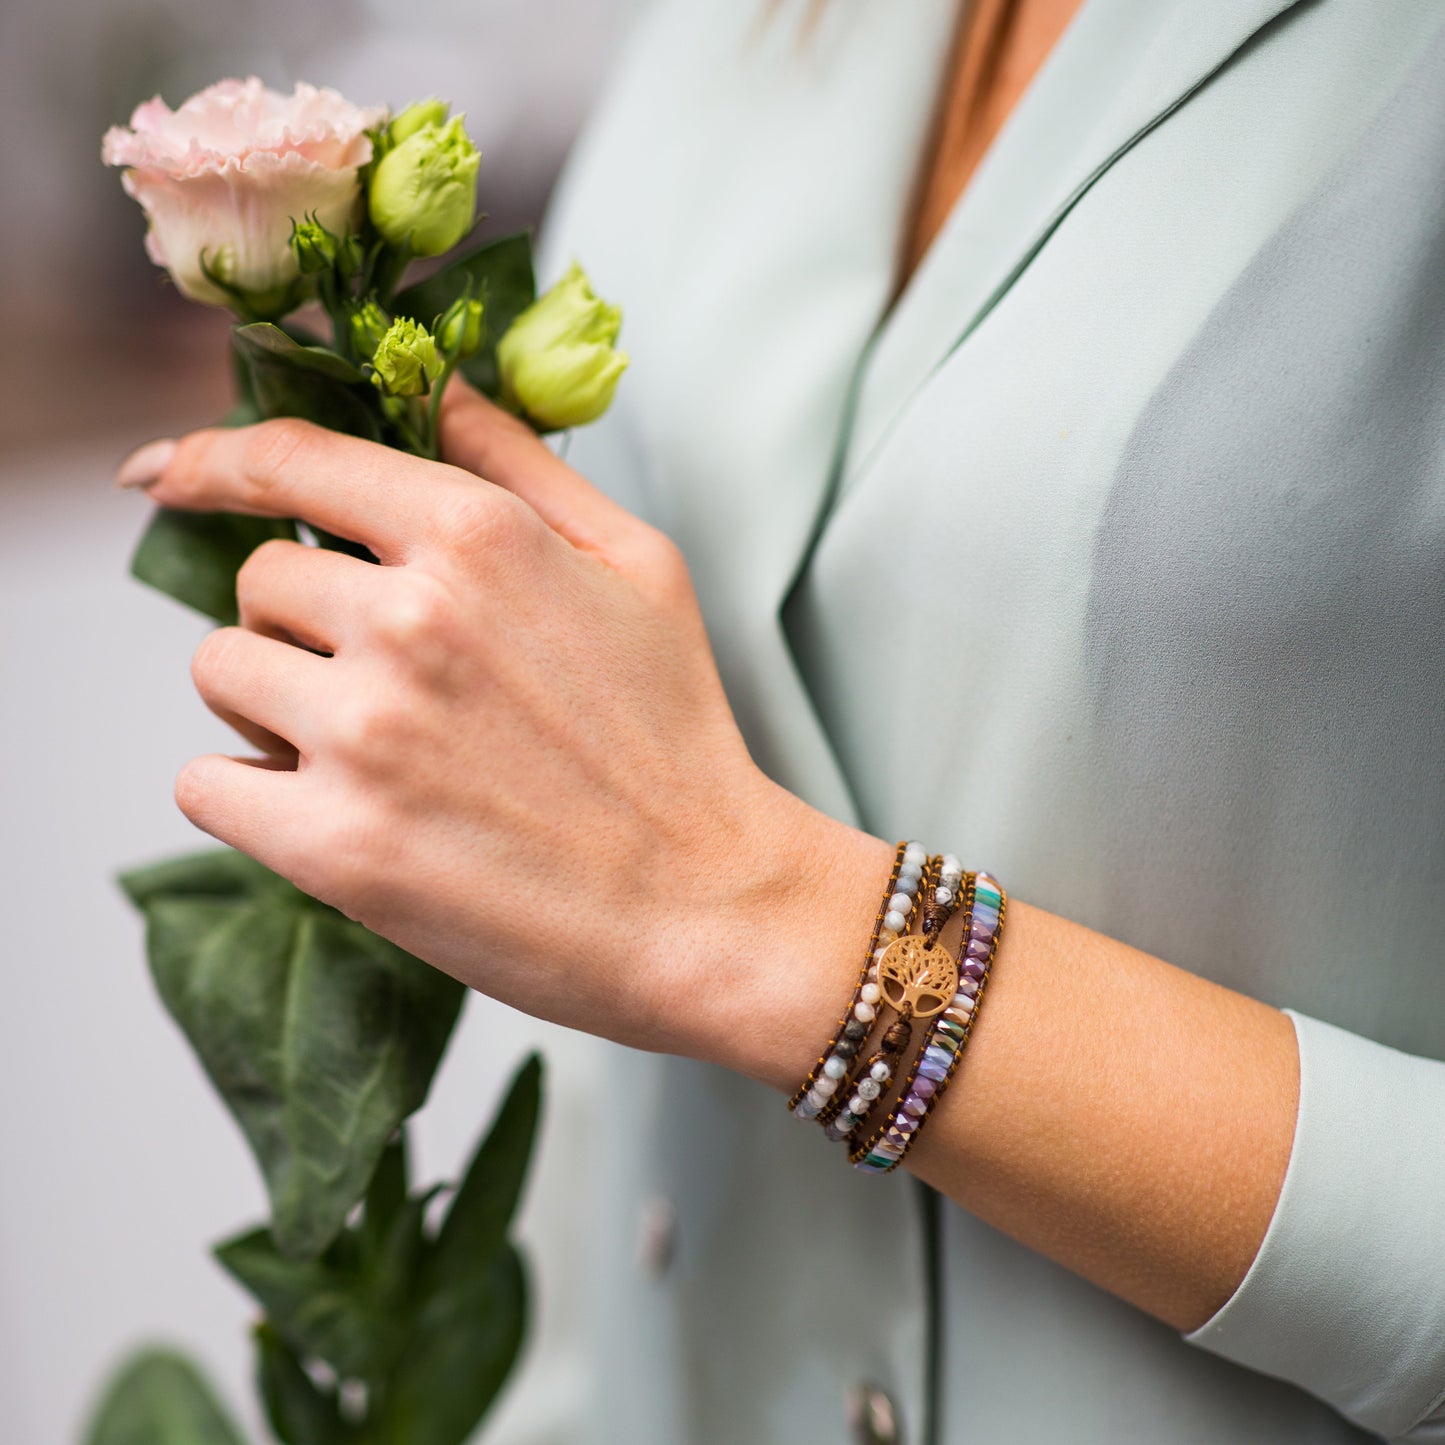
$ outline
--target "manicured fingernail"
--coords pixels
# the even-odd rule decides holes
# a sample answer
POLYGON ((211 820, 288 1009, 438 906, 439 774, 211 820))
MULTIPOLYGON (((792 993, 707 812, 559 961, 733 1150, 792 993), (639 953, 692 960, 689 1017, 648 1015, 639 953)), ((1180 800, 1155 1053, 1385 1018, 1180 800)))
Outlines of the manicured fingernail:
POLYGON ((139 448, 123 461, 116 473, 116 486, 125 489, 144 488, 157 481, 174 454, 178 443, 172 439, 165 438, 153 441, 139 448))

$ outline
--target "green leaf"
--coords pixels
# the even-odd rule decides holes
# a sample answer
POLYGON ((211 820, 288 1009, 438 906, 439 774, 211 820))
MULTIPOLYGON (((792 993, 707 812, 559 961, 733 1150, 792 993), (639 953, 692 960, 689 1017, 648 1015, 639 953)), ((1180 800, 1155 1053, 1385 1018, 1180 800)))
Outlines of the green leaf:
POLYGON ((362 1256, 369 1262, 375 1260, 384 1250, 389 1233, 399 1212, 406 1205, 408 1189, 408 1165, 406 1131, 400 1131, 386 1146, 366 1193, 359 1233, 362 1256))
POLYGON ((436 1240, 426 1250, 408 1343, 381 1393, 375 1436, 381 1445, 458 1445, 470 1435, 500 1390, 519 1351, 527 1315, 527 1283, 522 1258, 504 1236, 522 1191, 540 1117, 542 1064, 535 1053, 520 1066, 488 1132, 476 1150, 436 1240))
POLYGON ((379 1242, 370 1249, 364 1240, 365 1224, 356 1230, 348 1228, 319 1260, 294 1260, 279 1253, 269 1229, 260 1228, 219 1244, 214 1250, 217 1260, 259 1302, 277 1333, 300 1358, 324 1360, 339 1376, 376 1383, 384 1379, 407 1342, 422 1257, 425 1212, 437 1189, 398 1203, 379 1242))
POLYGON ((306 1372, 297 1356, 271 1327, 264 1323, 255 1328, 257 1386, 272 1430, 284 1445, 346 1445, 355 1438, 355 1432, 341 1415, 336 1390, 322 1390, 306 1372))
POLYGON ((232 343, 230 349, 231 368, 236 388, 236 400, 232 409, 220 424, 226 427, 233 428, 254 424, 263 418, 257 402, 249 364, 235 344, 233 327, 232 343))
POLYGON ((404 1119, 423 1103, 456 1019, 464 992, 461 985, 253 863, 242 867, 207 854, 124 875, 121 884, 146 917, 150 965, 159 993, 248 1139, 263 1173, 271 1200, 273 1232, 281 1252, 296 1258, 317 1258, 333 1240, 370 1183, 385 1145, 404 1119))
POLYGON ((429 1295, 445 1291, 449 1282, 475 1272, 501 1246, 520 1197, 534 1145, 541 1106, 542 1062, 535 1052, 519 1068, 485 1138, 478 1147, 451 1205, 434 1245, 430 1248, 425 1288, 429 1295))
MULTIPOLYGON (((379 1309, 391 1319, 398 1320, 404 1317, 409 1328, 427 1241, 425 1231, 427 1208, 442 1188, 439 1184, 408 1200, 393 1218, 385 1239, 376 1255, 365 1259, 369 1285, 379 1309)), ((372 1371, 374 1377, 391 1368, 395 1360, 379 1351, 374 1355, 379 1366, 372 1371)))
POLYGON ((526 1325, 528 1292, 525 1265, 514 1245, 505 1244, 483 1269, 470 1271, 422 1304, 406 1351, 379 1398, 374 1418, 368 1421, 368 1438, 378 1445, 463 1445, 498 1395, 520 1351, 526 1325))
POLYGON ((357 367, 324 347, 303 345, 272 323, 256 323, 235 328, 232 342, 247 366, 256 407, 262 418, 299 417, 329 429, 375 441, 382 439, 383 425, 376 392, 357 367))
POLYGON ((219 1262, 260 1303, 272 1327, 300 1357, 322 1359, 345 1378, 365 1378, 371 1375, 379 1331, 394 1331, 395 1323, 378 1314, 359 1271, 346 1268, 333 1259, 295 1260, 280 1254, 268 1228, 261 1228, 217 1245, 214 1252, 219 1262))
POLYGON ((254 899, 291 889, 291 885, 260 863, 239 851, 222 848, 168 860, 129 871, 120 877, 120 885, 133 905, 142 910, 154 901, 168 896, 214 898, 254 899))
POLYGON ((516 317, 536 298, 530 235, 520 232, 464 254, 423 281, 399 293, 393 304, 394 314, 409 316, 428 326, 471 286, 471 294, 483 300, 485 333, 481 349, 460 367, 464 376, 483 393, 495 399, 501 393, 495 346, 516 317))
POLYGON ((235 585, 237 571, 259 544, 273 537, 296 539, 296 529, 292 522, 234 514, 189 512, 157 507, 131 560, 132 576, 223 624, 235 624, 238 616, 235 585))
POLYGON ((258 367, 275 364, 311 372, 350 385, 360 385, 366 381, 361 370, 339 354, 319 344, 307 344, 272 323, 254 323, 235 328, 233 334, 234 343, 239 354, 245 359, 254 382, 258 367))
POLYGON ((132 1357, 112 1379, 90 1423, 86 1437, 87 1445, 243 1445, 243 1439, 196 1366, 177 1352, 151 1348, 132 1357))

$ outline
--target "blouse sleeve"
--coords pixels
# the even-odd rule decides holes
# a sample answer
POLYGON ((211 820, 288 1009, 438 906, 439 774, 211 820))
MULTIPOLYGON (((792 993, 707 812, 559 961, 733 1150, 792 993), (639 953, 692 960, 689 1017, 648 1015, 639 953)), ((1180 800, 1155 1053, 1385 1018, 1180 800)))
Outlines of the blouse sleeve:
POLYGON ((1185 1340, 1249 1368, 1288 1380, 1321 1398, 1358 1426, 1394 1442, 1445 1442, 1445 1062, 1406 1054, 1288 1010, 1295 1027, 1300 1053, 1300 1100, 1293 1147, 1282 1191, 1258 1255, 1230 1301, 1185 1340))

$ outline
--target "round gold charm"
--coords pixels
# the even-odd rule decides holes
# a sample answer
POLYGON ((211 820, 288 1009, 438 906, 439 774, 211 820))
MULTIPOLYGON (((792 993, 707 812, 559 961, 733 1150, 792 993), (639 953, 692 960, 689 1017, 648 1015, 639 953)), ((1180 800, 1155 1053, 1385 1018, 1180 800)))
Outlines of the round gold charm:
POLYGON ((929 947, 926 939, 920 935, 904 935, 890 944, 878 966, 878 982, 884 999, 898 1012, 909 1011, 913 1017, 925 1018, 941 1012, 952 1000, 958 988, 958 965, 943 946, 929 947))

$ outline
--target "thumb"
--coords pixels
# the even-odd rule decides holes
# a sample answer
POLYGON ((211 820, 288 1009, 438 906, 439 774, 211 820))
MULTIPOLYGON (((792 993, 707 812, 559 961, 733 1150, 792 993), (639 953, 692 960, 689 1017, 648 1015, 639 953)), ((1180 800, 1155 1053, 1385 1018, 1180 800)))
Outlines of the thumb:
POLYGON ((596 552, 613 561, 628 551, 627 543, 646 525, 599 490, 555 455, 526 423, 496 405, 459 377, 452 377, 441 399, 440 435, 442 459, 506 489, 527 503, 551 528, 579 549, 596 552))

